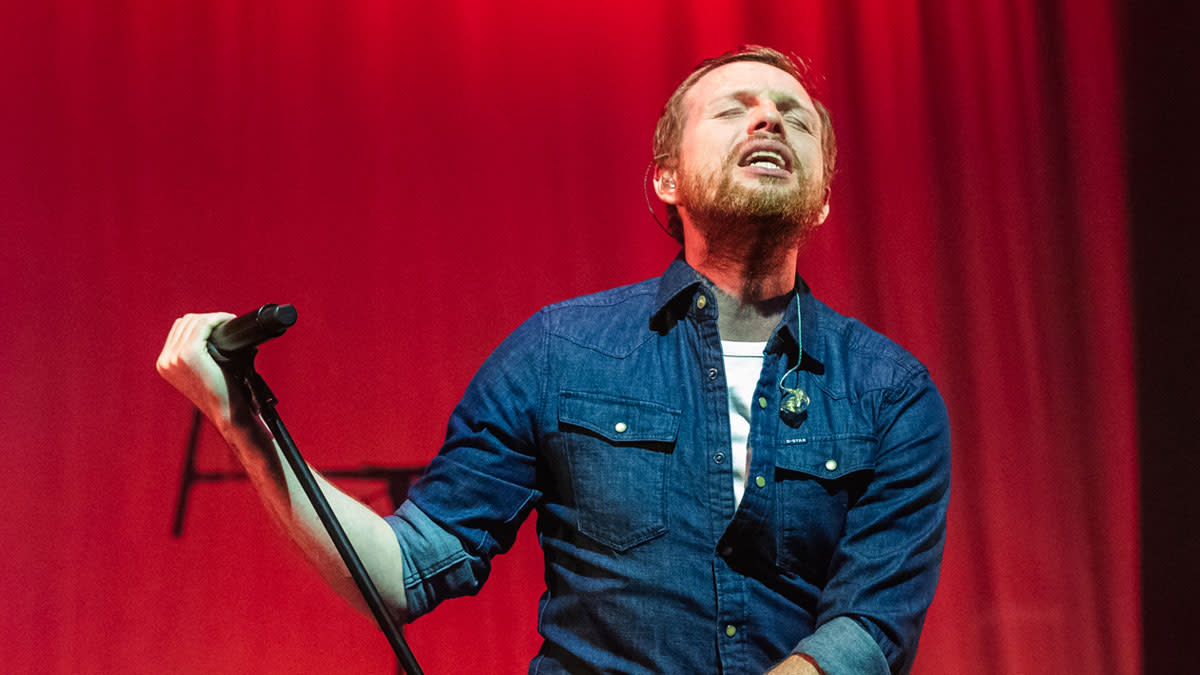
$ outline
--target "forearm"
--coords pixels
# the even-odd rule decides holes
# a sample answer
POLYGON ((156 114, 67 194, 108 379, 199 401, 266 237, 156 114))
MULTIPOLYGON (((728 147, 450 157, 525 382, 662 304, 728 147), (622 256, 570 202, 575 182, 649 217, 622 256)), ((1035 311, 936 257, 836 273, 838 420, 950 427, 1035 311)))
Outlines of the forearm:
POLYGON ((799 655, 793 654, 768 671, 767 675, 825 675, 823 672, 817 669, 809 658, 799 655))
MULTIPOLYGON (((240 384, 219 368, 208 353, 207 341, 214 327, 234 316, 224 313, 184 315, 174 323, 155 366, 159 373, 194 404, 214 423, 245 468, 254 487, 274 519, 337 592, 365 613, 367 608, 324 527, 276 443, 260 418, 253 412, 240 384)), ((400 549, 395 534, 383 519, 318 476, 317 481, 384 600, 395 613, 405 610, 406 605, 400 549)))
MULTIPOLYGON (((358 589, 293 470, 287 463, 277 443, 260 421, 255 418, 232 424, 221 432, 244 467, 251 483, 274 521, 337 593, 366 615, 370 613, 358 589)), ((395 613, 402 612, 406 606, 400 547, 392 530, 380 516, 330 483, 319 473, 312 471, 317 483, 387 606, 395 613)))

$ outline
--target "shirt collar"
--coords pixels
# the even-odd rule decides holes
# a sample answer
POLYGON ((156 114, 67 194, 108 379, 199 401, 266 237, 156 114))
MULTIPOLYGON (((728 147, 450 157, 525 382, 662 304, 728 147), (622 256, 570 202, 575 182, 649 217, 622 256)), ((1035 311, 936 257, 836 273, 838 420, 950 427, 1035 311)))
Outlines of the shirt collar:
POLYGON ((650 320, 651 329, 659 329, 667 327, 681 316, 671 311, 681 296, 686 298, 685 303, 689 303, 697 286, 704 285, 707 280, 686 262, 681 250, 660 278, 650 320), (668 325, 661 325, 665 321, 668 325))
MULTIPOLYGON (((814 368, 823 362, 824 340, 820 330, 817 303, 805 281, 797 274, 793 291, 798 294, 799 302, 789 302, 782 320, 768 342, 768 351, 782 351, 795 358, 797 344, 797 303, 799 306, 799 324, 805 360, 801 368, 808 368, 807 359, 812 359, 814 368)), ((665 332, 684 316, 692 305, 697 288, 710 288, 712 283, 687 263, 681 251, 672 261, 660 278, 649 322, 652 331, 665 332)))

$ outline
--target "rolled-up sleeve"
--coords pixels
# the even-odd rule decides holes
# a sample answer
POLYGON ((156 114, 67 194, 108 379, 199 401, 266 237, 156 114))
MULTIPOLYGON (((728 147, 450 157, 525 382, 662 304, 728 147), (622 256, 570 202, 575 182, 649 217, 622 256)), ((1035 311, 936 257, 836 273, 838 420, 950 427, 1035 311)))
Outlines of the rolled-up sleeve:
POLYGON ((865 629, 853 619, 844 616, 837 617, 821 626, 811 635, 800 642, 792 652, 807 654, 816 660, 822 670, 828 675, 889 675, 889 665, 877 643, 865 629))
POLYGON ((395 533, 400 545, 407 607, 402 619, 410 621, 430 611, 440 598, 453 597, 475 593, 483 581, 475 574, 470 557, 457 539, 435 523, 414 504, 407 499, 394 514, 383 517, 395 533))

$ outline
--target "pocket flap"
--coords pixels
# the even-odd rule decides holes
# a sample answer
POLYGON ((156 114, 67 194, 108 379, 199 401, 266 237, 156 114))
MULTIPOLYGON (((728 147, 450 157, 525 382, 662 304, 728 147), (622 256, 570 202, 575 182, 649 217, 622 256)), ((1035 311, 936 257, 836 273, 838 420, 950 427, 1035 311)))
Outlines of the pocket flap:
POLYGON ((637 442, 653 442, 672 443, 676 440, 681 412, 658 403, 585 392, 562 391, 559 395, 558 420, 563 423, 583 428, 616 443, 637 442))
POLYGON ((873 438, 862 436, 845 436, 841 437, 814 437, 790 440, 777 448, 776 467, 788 471, 803 473, 821 479, 836 479, 854 472, 873 470, 876 443, 873 438))

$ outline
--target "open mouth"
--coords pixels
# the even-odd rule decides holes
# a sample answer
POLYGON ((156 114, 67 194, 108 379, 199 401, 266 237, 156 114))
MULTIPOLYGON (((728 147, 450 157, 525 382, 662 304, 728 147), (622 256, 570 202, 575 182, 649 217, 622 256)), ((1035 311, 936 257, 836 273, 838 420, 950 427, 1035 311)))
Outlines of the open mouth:
POLYGON ((738 163, 739 167, 753 167, 770 171, 791 172, 791 160, 790 153, 782 144, 767 142, 756 142, 745 149, 738 163))

